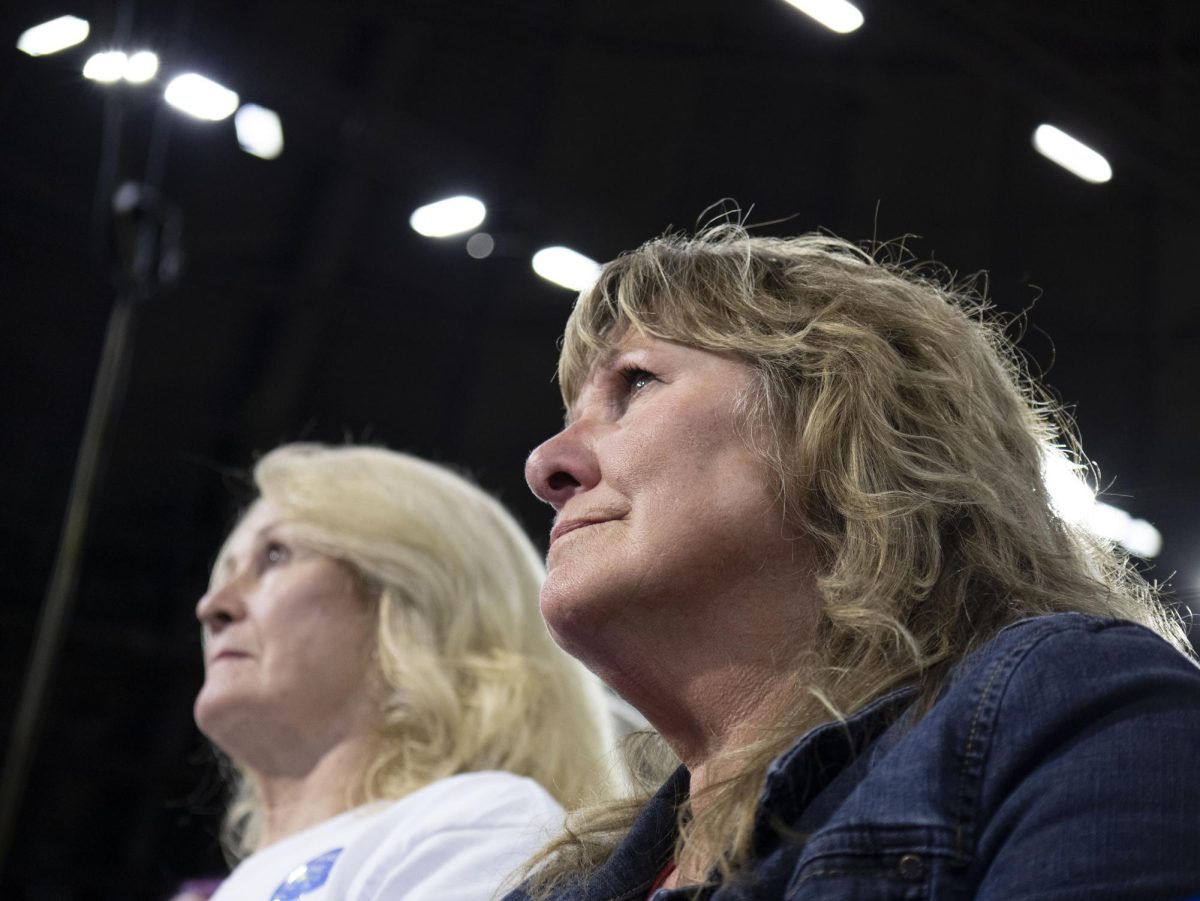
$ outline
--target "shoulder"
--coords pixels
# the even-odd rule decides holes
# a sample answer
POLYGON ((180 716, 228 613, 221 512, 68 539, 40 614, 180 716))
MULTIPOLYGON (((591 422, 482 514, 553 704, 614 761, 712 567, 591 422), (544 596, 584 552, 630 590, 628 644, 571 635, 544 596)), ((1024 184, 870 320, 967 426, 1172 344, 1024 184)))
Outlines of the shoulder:
POLYGON ((1027 619, 1010 626, 961 663, 926 718, 960 748, 962 761, 989 756, 995 763, 995 751, 1055 736, 1069 738, 1065 731, 1091 719, 1158 720, 1168 708, 1191 727, 1200 715, 1200 667, 1155 633, 1132 622, 1068 613, 1027 619))
POLYGON ((1159 636, 1137 624, 1070 614, 1031 618, 1005 629, 958 665, 937 701, 922 715, 906 714, 847 770, 841 792, 832 792, 827 806, 836 805, 807 843, 791 878, 794 886, 811 886, 811 898, 835 896, 834 881, 895 882, 913 891, 923 882, 932 896, 977 899, 1046 898, 1097 901, 1184 897, 1200 883, 1200 861, 1192 852, 1192 824, 1200 807, 1200 783, 1193 775, 1200 762, 1200 668, 1159 636))
POLYGON ((560 828, 564 812, 554 799, 535 781, 503 772, 483 772, 458 775, 439 780, 385 806, 369 828, 346 847, 330 890, 334 897, 366 901, 373 899, 483 899, 491 896, 504 880, 560 828))
POLYGON ((526 824, 532 820, 559 819, 563 813, 561 805, 535 780, 505 772, 488 771, 460 774, 438 780, 390 804, 380 821, 392 828, 409 825, 431 830, 470 826, 474 828, 501 828, 526 824))
POLYGON ((1151 704, 1176 703, 1191 709, 1200 701, 1200 667, 1154 632, 1133 622, 1069 613, 1028 618, 1006 628, 956 665, 936 702, 914 726, 908 717, 903 718, 892 742, 912 732, 937 734, 940 741, 975 747, 992 741, 1007 719, 1017 718, 1017 736, 1040 723, 1060 723, 1070 710, 1119 701, 1151 704))
POLYGON ((1060 705, 1125 691, 1138 686, 1150 693, 1174 688, 1190 696, 1200 685, 1200 667, 1151 630, 1129 621, 1099 618, 1074 612, 1025 619, 1007 628, 964 661, 952 677, 942 699, 954 706, 966 703, 976 709, 977 726, 1015 700, 1023 702, 1038 701, 1035 710, 1025 709, 1026 714, 1043 710, 1052 714, 1060 705))
POLYGON ((1168 652, 1168 658, 1191 662, 1160 636, 1144 626, 1127 620, 1101 617, 1075 612, 1065 612, 1025 618, 1003 629, 977 652, 968 658, 968 662, 1013 653, 1020 655, 1031 651, 1047 641, 1057 645, 1095 645, 1137 647, 1143 653, 1168 652))
POLYGON ((1011 626, 966 662, 944 697, 943 735, 951 734, 953 784, 942 784, 960 836, 973 843, 976 866, 992 873, 993 881, 1014 897, 1039 878, 1047 886, 1065 873, 1099 897, 1122 880, 1163 880, 1142 895, 1130 890, 1124 897, 1169 897, 1196 876, 1194 865, 1180 866, 1184 830, 1200 809, 1200 788, 1191 774, 1200 763, 1200 667, 1149 629, 1127 622, 1064 613, 1029 620, 1011 626), (1058 870, 1032 868, 1029 861, 1041 840, 1055 841, 1058 870))
POLYGON ((955 855, 967 856, 969 845, 1016 812, 1057 803, 1081 808, 1085 796, 1096 803, 1143 809, 1151 795, 1163 797, 1172 811, 1184 803, 1200 805, 1200 789, 1178 784, 1200 761, 1200 668, 1155 633, 1134 623, 1074 614, 1058 614, 1026 619, 1007 628, 958 665, 936 703, 917 719, 904 716, 870 752, 873 785, 889 786, 869 808, 887 807, 888 816, 904 809, 924 809, 930 821, 948 824, 954 837, 955 855))
POLYGON ((213 897, 213 901, 239 901, 280 896, 297 897, 302 893, 315 899, 323 897, 324 887, 341 856, 343 849, 370 827, 377 809, 369 806, 345 812, 260 850, 245 858, 222 883, 213 897))

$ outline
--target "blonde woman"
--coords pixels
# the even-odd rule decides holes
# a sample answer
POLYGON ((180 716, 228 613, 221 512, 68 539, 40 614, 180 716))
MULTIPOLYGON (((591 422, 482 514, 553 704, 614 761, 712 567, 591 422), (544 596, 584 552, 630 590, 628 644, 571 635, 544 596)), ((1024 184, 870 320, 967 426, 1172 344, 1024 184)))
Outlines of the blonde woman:
POLYGON ((683 764, 656 793, 591 809, 539 856, 515 899, 972 899, 1166 900, 1200 893, 1195 831, 1200 805, 1200 677, 1179 622, 1118 552, 1060 518, 1047 493, 1042 468, 1071 436, 977 302, 824 235, 768 240, 725 226, 695 238, 667 237, 608 263, 568 319, 559 369, 567 426, 529 456, 528 483, 556 512, 540 605, 555 639, 645 714, 683 764))
POLYGON ((459 476, 416 458, 375 448, 290 445, 267 454, 253 470, 260 494, 218 553, 209 591, 196 606, 204 637, 206 679, 194 705, 198 726, 231 761, 235 777, 223 838, 239 865, 213 896, 220 901, 283 899, 485 899, 561 822, 562 810, 607 790, 602 760, 610 735, 596 681, 552 644, 536 609, 543 568, 527 538, 497 502, 459 476))

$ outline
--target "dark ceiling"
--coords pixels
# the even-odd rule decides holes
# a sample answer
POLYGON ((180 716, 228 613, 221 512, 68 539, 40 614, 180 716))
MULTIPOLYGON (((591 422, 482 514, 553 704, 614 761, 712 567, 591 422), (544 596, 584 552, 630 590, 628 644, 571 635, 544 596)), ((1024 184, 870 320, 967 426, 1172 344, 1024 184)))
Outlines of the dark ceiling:
POLYGON ((993 301, 1006 312, 1028 311, 1022 347, 1074 413, 1116 504, 1157 524, 1166 543, 1152 570, 1185 601, 1200 595, 1200 363, 1197 281, 1200 199, 1200 4, 1191 1, 860 0, 867 24, 848 38, 827 32, 779 0, 648 3, 643 0, 430 0, 358 2, 14 3, 0 7, 0 473, 0 560, 9 585, 0 604, 0 736, 6 744, 51 567, 115 285, 109 218, 92 212, 97 184, 145 177, 154 119, 159 117, 163 197, 181 214, 187 265, 177 286, 137 304, 126 394, 102 468, 77 591, 0 896, 9 899, 162 899, 179 879, 220 867, 214 832, 220 799, 210 755, 189 714, 202 675, 192 608, 239 499, 237 474, 259 453, 285 440, 370 440, 465 466, 513 507, 542 542, 549 518, 523 487, 522 459, 561 419, 553 375, 557 338, 573 297, 530 271, 531 251, 561 242, 602 261, 672 226, 691 227, 714 200, 734 197, 769 234, 823 227, 856 240, 910 235, 908 250, 964 273, 987 268, 993 301), (122 28, 163 57, 164 74, 192 67, 281 113, 287 149, 270 163, 239 151, 231 123, 201 124, 164 107, 154 86, 107 88, 81 78, 81 62, 122 28), (474 261, 459 240, 428 241, 407 227, 414 206, 464 190, 486 200, 496 253, 474 261), (1029 135, 1040 121, 1051 121, 1104 149, 1116 172, 1110 184, 1089 186, 1034 153, 1029 135), (31 59, 13 48, 24 28, 68 11, 92 21, 89 43, 55 56, 31 59))

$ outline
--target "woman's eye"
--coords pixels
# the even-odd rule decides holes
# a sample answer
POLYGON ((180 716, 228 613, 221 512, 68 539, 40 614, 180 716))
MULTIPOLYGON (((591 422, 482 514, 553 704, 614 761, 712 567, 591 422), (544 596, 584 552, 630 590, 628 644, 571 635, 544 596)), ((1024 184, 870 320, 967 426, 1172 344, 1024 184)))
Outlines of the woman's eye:
POLYGON ((263 556, 264 561, 269 565, 276 565, 287 562, 291 556, 291 551, 286 545, 280 542, 274 541, 269 543, 264 547, 263 556))
POLYGON ((634 367, 623 370, 622 374, 630 393, 636 393, 652 382, 657 378, 651 373, 643 369, 634 367))

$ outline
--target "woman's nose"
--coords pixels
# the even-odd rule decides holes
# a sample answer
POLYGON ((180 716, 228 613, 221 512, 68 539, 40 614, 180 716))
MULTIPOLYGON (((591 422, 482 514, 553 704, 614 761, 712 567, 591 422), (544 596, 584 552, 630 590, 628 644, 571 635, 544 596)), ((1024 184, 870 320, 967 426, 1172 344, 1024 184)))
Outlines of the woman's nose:
POLYGON ((245 617, 245 606, 237 579, 231 579, 213 587, 196 604, 196 617, 209 635, 217 634, 230 624, 245 617))
POLYGON ((536 448, 527 459, 525 469, 526 480, 533 493, 559 511, 573 497, 594 487, 600 480, 599 464, 591 442, 587 437, 583 423, 578 420, 536 448))

